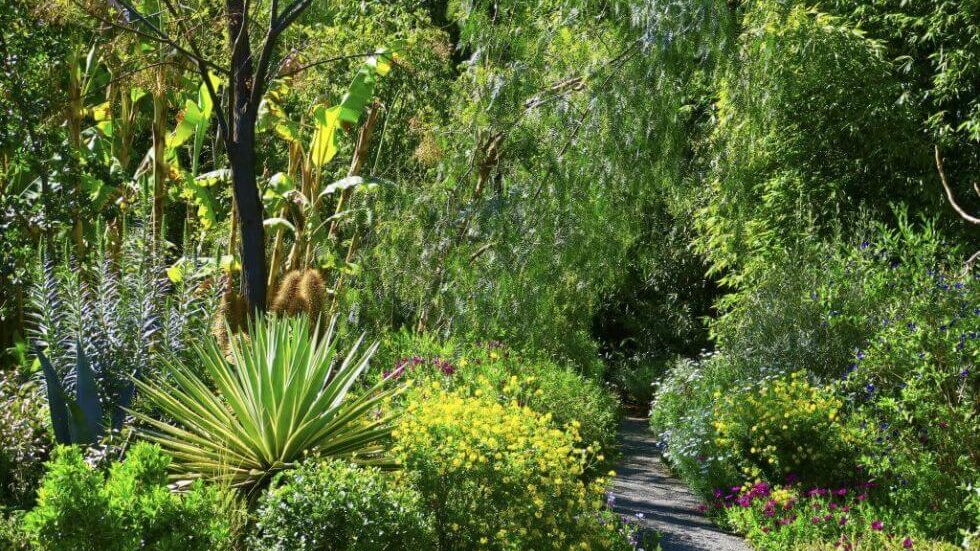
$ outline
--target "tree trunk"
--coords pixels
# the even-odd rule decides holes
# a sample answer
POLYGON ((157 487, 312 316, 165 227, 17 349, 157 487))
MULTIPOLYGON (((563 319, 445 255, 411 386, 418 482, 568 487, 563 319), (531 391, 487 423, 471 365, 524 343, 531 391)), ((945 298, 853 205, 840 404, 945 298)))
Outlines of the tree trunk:
POLYGON ((241 246, 242 278, 245 299, 251 311, 265 312, 267 301, 267 274, 264 242, 263 205, 257 189, 255 158, 254 125, 242 120, 237 126, 238 141, 228 149, 232 174, 233 190, 237 207, 241 246))
POLYGON ((227 153, 230 161, 234 196, 237 208, 241 247, 242 279, 245 300, 251 312, 265 312, 267 304, 267 271, 265 254, 263 205, 257 185, 256 170, 255 131, 258 103, 250 104, 253 86, 257 86, 261 92, 262 82, 255 79, 249 39, 249 26, 246 0, 226 0, 226 8, 228 15, 228 35, 231 41, 231 77, 228 84, 229 88, 230 135, 226 140, 227 153))

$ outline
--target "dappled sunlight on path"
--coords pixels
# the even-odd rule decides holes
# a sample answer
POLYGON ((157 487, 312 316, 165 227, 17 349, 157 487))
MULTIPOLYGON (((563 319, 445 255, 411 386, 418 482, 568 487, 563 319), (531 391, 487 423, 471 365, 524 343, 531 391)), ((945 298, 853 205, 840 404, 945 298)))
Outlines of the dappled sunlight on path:
POLYGON ((613 484, 614 508, 618 513, 637 518, 645 528, 652 528, 661 533, 661 544, 664 551, 749 551, 748 545, 738 537, 725 533, 697 510, 699 502, 696 496, 679 480, 671 476, 667 468, 661 460, 655 437, 649 430, 647 420, 628 416, 623 421, 620 434, 623 458, 617 469, 617 476, 613 484))

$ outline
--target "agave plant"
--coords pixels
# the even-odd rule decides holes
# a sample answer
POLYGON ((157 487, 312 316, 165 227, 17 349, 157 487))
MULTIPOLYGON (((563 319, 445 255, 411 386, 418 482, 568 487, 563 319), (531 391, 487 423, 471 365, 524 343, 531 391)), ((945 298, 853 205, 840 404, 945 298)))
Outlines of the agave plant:
MULTIPOLYGON (((43 352, 37 351, 46 385, 46 390, 54 435, 57 442, 61 444, 95 444, 105 433, 105 422, 97 380, 82 346, 79 342, 75 347, 76 359, 75 366, 68 375, 69 380, 73 382, 75 392, 73 397, 67 393, 55 369, 43 352)), ((112 430, 119 431, 125 419, 125 409, 131 404, 135 387, 131 380, 123 388, 116 400, 111 406, 110 426, 112 430)))
POLYGON ((173 425, 136 412, 136 416, 150 428, 143 431, 145 437, 157 443, 174 456, 178 477, 212 479, 250 490, 264 485, 275 473, 294 465, 307 454, 369 460, 377 458, 382 449, 381 442, 391 432, 391 418, 373 415, 383 401, 399 389, 384 389, 385 381, 355 397, 350 391, 359 375, 364 371, 378 344, 358 355, 363 336, 340 361, 334 332, 335 318, 323 336, 305 317, 258 318, 246 334, 233 337, 224 351, 213 338, 194 346, 201 368, 176 360, 168 362, 170 383, 161 378, 137 382, 142 398, 174 420, 173 425))

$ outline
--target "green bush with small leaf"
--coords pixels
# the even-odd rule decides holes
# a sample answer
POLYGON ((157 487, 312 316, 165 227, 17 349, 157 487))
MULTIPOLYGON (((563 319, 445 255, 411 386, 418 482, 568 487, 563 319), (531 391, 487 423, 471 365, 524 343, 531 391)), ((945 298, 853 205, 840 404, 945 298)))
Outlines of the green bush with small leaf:
POLYGON ((423 551, 433 548, 431 520, 418 494, 408 485, 396 483, 390 476, 374 468, 362 468, 337 460, 319 461, 310 459, 296 469, 281 474, 259 503, 255 531, 250 541, 250 548, 259 551, 343 551, 377 551, 397 549, 423 551))
POLYGON ((231 519, 225 498, 217 489, 197 482, 181 494, 173 492, 167 487, 167 472, 171 459, 154 445, 139 442, 129 451, 125 460, 112 464, 107 475, 88 466, 79 447, 57 447, 39 493, 36 507, 24 516, 24 532, 33 546, 40 551, 126 551, 145 550, 168 551, 216 551, 230 546, 231 519))

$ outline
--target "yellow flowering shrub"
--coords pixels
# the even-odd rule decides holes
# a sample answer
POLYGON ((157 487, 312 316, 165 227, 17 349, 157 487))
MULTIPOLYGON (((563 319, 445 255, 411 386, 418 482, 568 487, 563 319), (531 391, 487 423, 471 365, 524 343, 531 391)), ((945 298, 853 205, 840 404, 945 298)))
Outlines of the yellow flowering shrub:
POLYGON ((420 491, 426 504, 433 509, 439 543, 441 549, 630 549, 626 532, 603 507, 604 476, 585 483, 581 476, 593 457, 579 445, 580 437, 574 423, 563 429, 555 428, 547 414, 542 415, 515 401, 502 403, 479 392, 446 391, 440 383, 431 383, 413 394, 393 435, 393 455, 403 464, 403 476, 409 477, 420 491))
POLYGON ((747 390, 725 396, 719 394, 714 409, 715 444, 724 452, 741 459, 741 467, 748 478, 762 477, 768 480, 782 480, 789 474, 806 483, 823 484, 843 481, 853 476, 855 467, 853 433, 842 420, 843 402, 829 390, 810 384, 799 371, 790 375, 759 383, 747 390))
POLYGON ((589 475, 601 474, 615 460, 616 436, 619 423, 618 401, 607 387, 580 374, 569 366, 557 364, 549 359, 524 355, 498 342, 472 344, 462 341, 438 341, 430 337, 397 333, 389 336, 376 357, 376 365, 381 366, 379 376, 410 380, 419 385, 438 380, 447 389, 481 393, 504 403, 514 400, 541 414, 550 414, 553 426, 563 428, 573 421, 577 421, 582 444, 604 452, 606 460, 594 464, 589 475))

